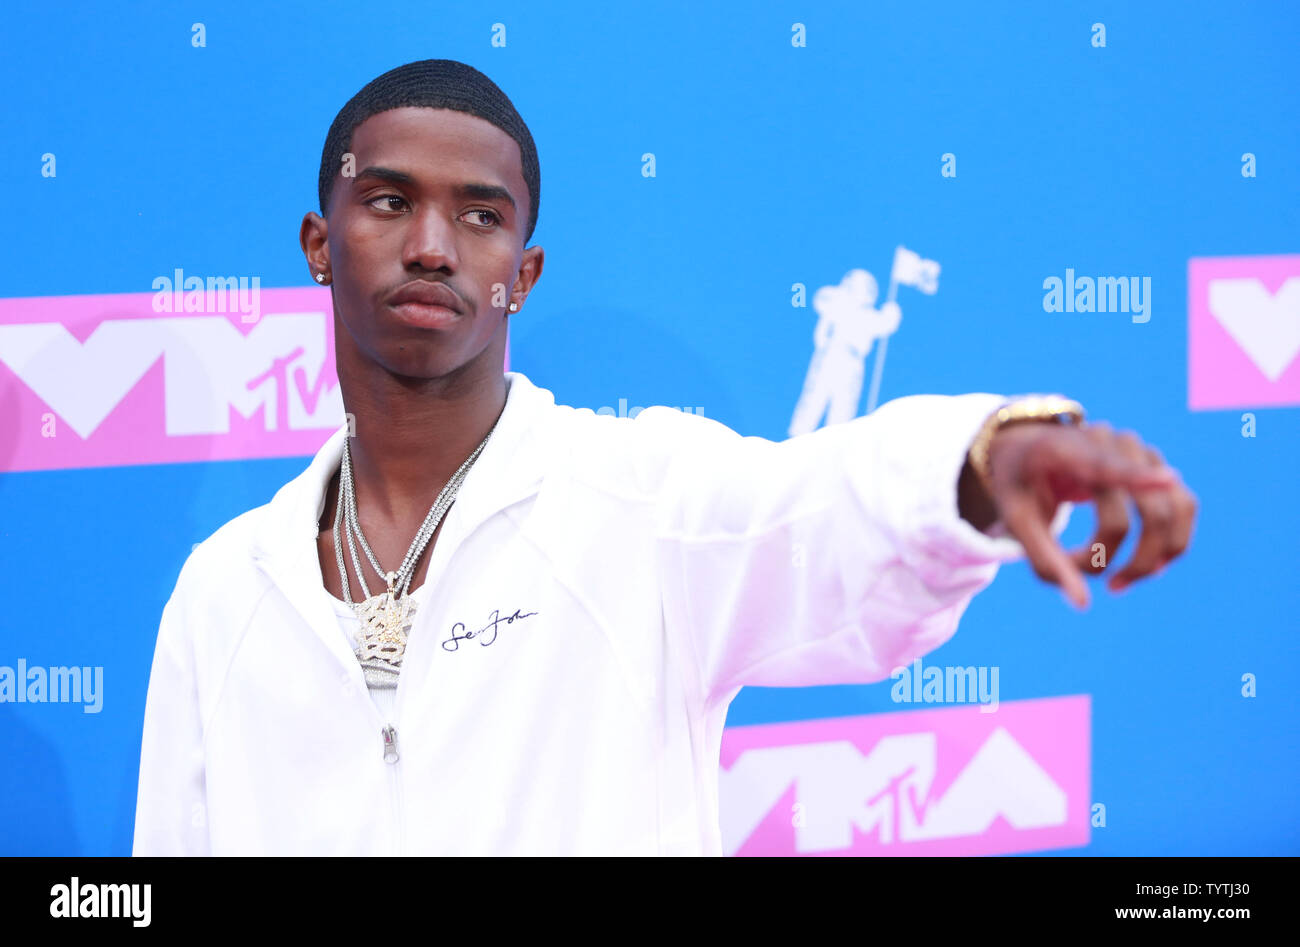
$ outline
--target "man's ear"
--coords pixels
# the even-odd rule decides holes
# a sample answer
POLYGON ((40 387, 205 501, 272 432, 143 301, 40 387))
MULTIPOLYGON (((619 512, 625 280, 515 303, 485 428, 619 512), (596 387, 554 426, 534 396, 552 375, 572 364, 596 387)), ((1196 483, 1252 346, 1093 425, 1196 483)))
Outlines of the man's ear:
POLYGON ((300 245, 308 262, 309 271, 313 274, 330 271, 328 243, 328 222, 315 212, 309 212, 304 215, 300 230, 300 245))
POLYGON ((527 296, 540 278, 544 264, 544 250, 541 246, 535 245, 524 250, 520 265, 519 271, 512 294, 512 300, 518 303, 521 308, 527 296))

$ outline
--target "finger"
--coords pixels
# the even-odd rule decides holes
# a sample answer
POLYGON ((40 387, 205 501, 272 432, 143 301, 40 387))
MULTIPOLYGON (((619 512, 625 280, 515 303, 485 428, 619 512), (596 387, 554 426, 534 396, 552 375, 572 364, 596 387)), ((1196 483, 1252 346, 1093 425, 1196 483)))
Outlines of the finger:
POLYGON ((1038 501, 1026 492, 1013 492, 1000 504, 1003 522, 1024 548, 1030 565, 1040 578, 1061 588, 1065 597, 1080 609, 1086 608, 1089 601, 1089 594, 1081 572, 1051 534, 1048 523, 1043 516, 1038 501))
POLYGON ((1166 552, 1166 560, 1157 568, 1162 569, 1171 561, 1183 553, 1189 545, 1192 531, 1199 505, 1197 498, 1186 487, 1181 481, 1172 495, 1175 511, 1175 520, 1171 535, 1171 546, 1166 552))
POLYGON ((1169 485, 1174 479, 1171 471, 1150 466, 1142 457, 1128 456, 1116 446, 1115 436, 1106 425, 1098 424, 1085 427, 1067 427, 1034 445, 1026 454, 1025 479, 1030 482, 1041 480, 1049 487, 1055 500, 1078 502, 1092 499, 1100 491, 1110 489, 1129 491, 1143 490, 1169 485))
POLYGON ((1127 493, 1117 488, 1106 488, 1097 492, 1094 497, 1097 519, 1097 523, 1093 536, 1087 545, 1078 549, 1071 554, 1072 559, 1081 570, 1090 574, 1101 574, 1113 560, 1129 531, 1130 519, 1127 503, 1127 493))
MULTIPOLYGON (((1072 553, 1075 563, 1088 574, 1101 574, 1112 561, 1127 535, 1130 524, 1126 490, 1114 487, 1106 487, 1095 491, 1092 498, 1096 504, 1097 524, 1093 537, 1088 545, 1072 553)), ((1116 450, 1115 440, 1116 434, 1110 425, 1103 421, 1085 426, 1082 431, 1096 445, 1108 453, 1116 450)))
MULTIPOLYGON (((1136 580, 1151 574, 1167 560, 1166 552, 1174 546, 1175 511, 1172 486, 1164 489, 1143 491, 1134 494, 1134 501, 1142 521, 1142 530, 1136 550, 1127 564, 1109 580, 1108 587, 1113 591, 1120 591, 1136 580)), ((1117 446, 1126 456, 1153 467, 1168 470, 1158 452, 1146 447, 1130 432, 1117 437, 1117 446)))
MULTIPOLYGON (((1163 557, 1156 567, 1155 572, 1159 573, 1175 558, 1182 554, 1189 545, 1192 528, 1198 507, 1198 500, 1187 488, 1179 476, 1169 492, 1173 512, 1173 519, 1168 535, 1168 543, 1163 552, 1163 557)), ((1150 463, 1166 464, 1164 458, 1157 449, 1148 445, 1145 449, 1150 463)))
POLYGON ((1174 472, 1164 465, 1151 465, 1141 451, 1141 443, 1129 432, 1117 435, 1103 427, 1101 431, 1085 429, 1080 430, 1081 437, 1070 442, 1077 467, 1072 473, 1092 492, 1108 488, 1140 490, 1169 486, 1177 480, 1174 472), (1130 440, 1137 450, 1118 450, 1119 443, 1130 440))

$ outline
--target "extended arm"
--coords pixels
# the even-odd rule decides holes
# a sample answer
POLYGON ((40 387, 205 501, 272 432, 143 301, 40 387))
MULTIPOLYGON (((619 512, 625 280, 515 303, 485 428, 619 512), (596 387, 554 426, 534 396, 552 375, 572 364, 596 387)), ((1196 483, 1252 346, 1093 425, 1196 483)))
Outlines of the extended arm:
MULTIPOLYGON (((781 442, 742 436, 712 420, 649 408, 634 422, 672 446, 674 456, 662 493, 657 539, 663 577, 665 618, 694 656, 694 686, 702 700, 730 699, 742 684, 791 685, 873 682, 948 640, 972 597, 991 582, 1000 563, 1025 555, 1018 541, 984 535, 958 513, 958 484, 968 448, 981 424, 1006 399, 994 394, 925 396, 896 399, 868 416, 781 442)), ((1065 503, 1051 526, 1059 534, 1070 512, 1065 503)))

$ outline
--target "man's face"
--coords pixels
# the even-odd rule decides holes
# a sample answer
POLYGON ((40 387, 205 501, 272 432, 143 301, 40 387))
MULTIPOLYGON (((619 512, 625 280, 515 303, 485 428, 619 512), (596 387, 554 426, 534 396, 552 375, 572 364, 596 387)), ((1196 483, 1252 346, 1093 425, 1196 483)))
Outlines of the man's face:
POLYGON ((482 367, 499 372, 504 354, 507 305, 522 302, 541 272, 542 248, 522 249, 531 200, 522 173, 519 146, 509 135, 486 120, 454 110, 408 107, 381 112, 356 127, 350 144, 356 176, 336 176, 325 222, 309 213, 303 224, 302 243, 315 272, 323 268, 330 273, 336 317, 346 331, 337 333, 341 367, 359 355, 397 375, 419 378, 441 378, 477 361, 493 363, 482 367), (447 301, 458 311, 454 314, 418 303, 401 304, 393 297, 439 283, 452 292, 447 301))

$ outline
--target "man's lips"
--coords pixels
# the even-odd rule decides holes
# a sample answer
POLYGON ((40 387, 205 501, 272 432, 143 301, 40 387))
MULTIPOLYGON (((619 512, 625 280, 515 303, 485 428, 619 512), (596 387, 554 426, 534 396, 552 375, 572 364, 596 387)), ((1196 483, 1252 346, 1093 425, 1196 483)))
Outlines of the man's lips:
POLYGON ((414 303, 427 306, 442 306, 460 315, 463 310, 458 296, 446 283, 417 280, 409 283, 398 289, 389 300, 390 305, 397 306, 403 303, 414 303))

